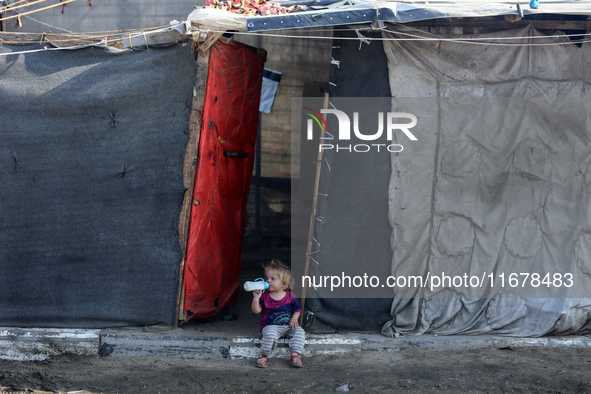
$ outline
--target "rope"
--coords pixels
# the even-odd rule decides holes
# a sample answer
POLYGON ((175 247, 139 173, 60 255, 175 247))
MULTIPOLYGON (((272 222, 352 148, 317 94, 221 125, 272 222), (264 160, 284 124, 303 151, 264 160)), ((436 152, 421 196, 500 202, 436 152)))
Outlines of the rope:
MULTIPOLYGON (((70 47, 64 47, 50 48, 46 47, 46 46, 41 49, 30 50, 14 52, 0 53, 0 57, 5 56, 16 55, 32 53, 49 51, 68 50, 72 50, 77 49, 86 48, 89 46, 87 45, 78 45, 80 46, 70 47)), ((95 45, 99 45, 103 43, 102 41, 98 43, 95 45)))
MULTIPOLYGON (((570 45, 591 42, 591 39, 584 38, 591 36, 591 33, 561 35, 539 36, 483 37, 447 38, 438 36, 416 29, 412 29, 430 36, 420 35, 385 29, 379 29, 385 32, 396 35, 404 36, 404 38, 396 37, 366 37, 362 36, 354 37, 308 36, 281 34, 277 34, 266 32, 232 32, 236 35, 257 36, 278 37, 283 38, 345 41, 349 40, 360 41, 366 43, 373 41, 424 41, 451 42, 460 44, 477 45, 504 46, 547 46, 570 45), (506 43, 486 41, 528 40, 532 40, 556 38, 569 38, 577 36, 583 39, 555 42, 506 43)), ((167 32, 174 38, 176 43, 179 43, 177 39, 172 33, 169 26, 159 26, 161 27, 147 28, 139 33, 133 33, 128 30, 119 30, 89 33, 84 34, 97 34, 91 36, 51 41, 56 43, 63 42, 81 42, 96 39, 106 40, 106 43, 119 40, 124 33, 131 39, 142 34, 146 39, 146 33, 150 34, 156 32, 163 30, 167 32), (99 33, 115 33, 107 35, 99 33)), ((1 18, 0 21, 36 12, 76 0, 65 0, 64 2, 40 9, 17 15, 1 18)), ((4 44, 29 43, 27 41, 9 42, 5 40, 4 44)), ((356 29, 356 31, 376 30, 368 27, 356 29)), ((208 30, 208 32, 219 33, 225 33, 225 30, 208 30)), ((194 31, 202 31, 198 29, 191 29, 194 31)))
MULTIPOLYGON (((561 38, 575 36, 589 36, 591 33, 566 35, 544 36, 519 37, 479 38, 463 38, 459 39, 438 37, 427 37, 411 35, 412 34, 383 30, 390 33, 410 36, 410 38, 364 37, 368 40, 383 41, 424 41, 451 42, 464 44, 500 46, 547 46, 568 45, 591 42, 591 39, 586 40, 584 39, 559 42, 531 43, 496 43, 480 42, 489 40, 532 39, 544 39, 557 37, 561 38)), ((232 32, 232 34, 239 35, 263 36, 284 38, 305 39, 345 40, 343 41, 352 40, 356 41, 361 39, 358 37, 341 37, 319 36, 306 36, 266 33, 250 32, 232 32)), ((208 30, 208 32, 221 33, 227 32, 222 30, 208 30)))
POLYGON ((148 41, 146 36, 145 31, 142 31, 144 37, 146 48, 149 50, 150 49, 148 45, 148 41))
POLYGON ((25 18, 34 22, 48 27, 52 29, 55 29, 63 31, 63 32, 75 34, 75 32, 59 27, 51 25, 34 18, 30 16, 25 16, 25 18))

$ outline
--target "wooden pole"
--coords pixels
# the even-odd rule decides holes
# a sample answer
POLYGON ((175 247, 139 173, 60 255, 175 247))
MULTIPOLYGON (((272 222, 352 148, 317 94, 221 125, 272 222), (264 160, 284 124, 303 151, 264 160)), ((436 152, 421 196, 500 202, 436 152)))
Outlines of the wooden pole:
POLYGON ((256 241, 260 242, 262 233, 261 224, 261 182, 262 178, 261 169, 261 156, 262 150, 261 148, 262 144, 261 140, 262 136, 261 127, 261 122, 262 112, 259 112, 258 124, 257 129, 257 136, 255 148, 255 231, 256 241))
POLYGON ((185 192, 182 209, 179 220, 179 241, 183 255, 180 268, 180 278, 179 289, 177 299, 177 320, 183 321, 187 318, 184 308, 184 301, 185 297, 184 288, 184 271, 187 248, 191 208, 193 204, 198 204, 199 202, 193 201, 193 191, 194 187, 196 166, 199 160, 198 153, 206 86, 207 82, 210 50, 208 49, 204 51, 195 49, 195 54, 196 74, 194 86, 194 95, 192 100, 191 113, 189 121, 189 140, 187 144, 183 169, 183 173, 185 192))
MULTIPOLYGON (((314 232, 314 228, 316 217, 316 212, 318 192, 319 183, 321 171, 323 154, 319 148, 317 159, 315 179, 313 195, 312 210, 310 219, 309 230, 304 271, 303 275, 308 276, 309 271, 310 257, 312 253, 312 249, 314 232)), ((305 306, 307 287, 304 285, 302 292, 301 301, 302 311, 299 320, 302 326, 305 306)), ((326 91, 324 98, 323 109, 327 109, 329 102, 329 95, 326 91)), ((322 125, 319 143, 320 141, 321 143, 325 135, 325 129, 322 125)))

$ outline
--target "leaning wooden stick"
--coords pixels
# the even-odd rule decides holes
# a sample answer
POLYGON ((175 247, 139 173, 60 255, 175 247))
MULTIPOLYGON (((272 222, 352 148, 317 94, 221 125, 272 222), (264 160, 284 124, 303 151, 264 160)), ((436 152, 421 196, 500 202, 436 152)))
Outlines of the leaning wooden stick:
MULTIPOLYGON (((308 276, 309 271, 310 257, 312 253, 312 248, 314 233, 314 228, 316 216, 316 211, 318 191, 323 155, 321 148, 318 152, 313 196, 312 209, 310 221, 305 263, 303 276, 308 276)), ((306 296, 307 287, 304 282, 303 286, 301 299, 302 313, 299 319, 300 325, 302 325, 304 316, 306 296)), ((323 109, 327 109, 329 102, 329 95, 326 91, 324 98, 323 109)), ((325 135, 325 127, 321 125, 320 143, 322 142, 325 135)))

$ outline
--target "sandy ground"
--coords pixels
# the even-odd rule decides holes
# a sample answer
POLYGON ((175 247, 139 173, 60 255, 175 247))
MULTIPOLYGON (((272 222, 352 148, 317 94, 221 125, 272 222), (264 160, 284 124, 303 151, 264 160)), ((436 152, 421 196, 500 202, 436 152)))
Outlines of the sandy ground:
POLYGON ((6 391, 35 392, 71 392, 75 391, 98 392, 257 392, 272 391, 290 393, 317 391, 333 391, 345 385, 350 391, 365 392, 436 392, 440 391, 463 392, 547 392, 556 393, 591 392, 591 349, 564 349, 523 348, 519 349, 489 349, 476 351, 442 352, 425 351, 377 352, 351 353, 340 356, 311 357, 304 360, 304 369, 290 367, 287 359, 271 359, 267 369, 256 368, 253 360, 232 360, 214 361, 164 358, 112 358, 64 356, 43 362, 24 362, 0 361, 0 388, 6 391))

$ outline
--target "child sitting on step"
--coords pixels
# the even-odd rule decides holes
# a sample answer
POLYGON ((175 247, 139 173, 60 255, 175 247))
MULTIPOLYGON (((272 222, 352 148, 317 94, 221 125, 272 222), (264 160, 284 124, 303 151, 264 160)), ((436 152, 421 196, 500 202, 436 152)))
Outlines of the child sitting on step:
POLYGON ((279 339, 285 337, 290 339, 289 344, 291 353, 290 364, 295 367, 302 367, 301 355, 305 342, 305 331, 299 326, 298 319, 301 313, 301 304, 292 291, 293 280, 289 268, 277 259, 273 259, 265 268, 265 278, 269 285, 266 291, 253 291, 252 311, 256 314, 261 313, 261 329, 262 333, 261 348, 261 355, 256 364, 259 367, 263 368, 267 367, 268 358, 275 342, 279 339))

